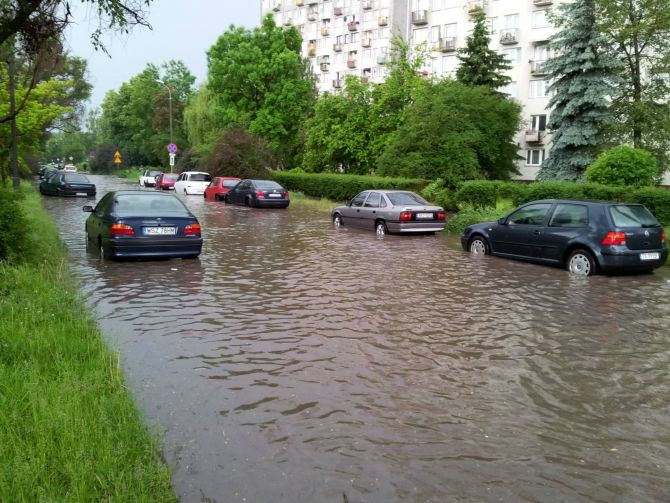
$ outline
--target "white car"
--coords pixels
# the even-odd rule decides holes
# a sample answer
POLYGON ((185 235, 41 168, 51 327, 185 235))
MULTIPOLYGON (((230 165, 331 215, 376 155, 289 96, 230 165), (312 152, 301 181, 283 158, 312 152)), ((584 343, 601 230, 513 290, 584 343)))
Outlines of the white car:
POLYGON ((156 183, 156 177, 162 172, 158 170, 145 170, 143 174, 139 179, 139 185, 142 187, 154 187, 156 183))
POLYGON ((77 167, 71 164, 67 164, 69 165, 65 165, 63 169, 64 172, 75 173, 77 172, 77 167))
POLYGON ((175 194, 199 195, 203 195, 206 189, 209 185, 211 181, 211 177, 208 173, 202 172, 194 172, 188 171, 180 174, 174 185, 175 194))

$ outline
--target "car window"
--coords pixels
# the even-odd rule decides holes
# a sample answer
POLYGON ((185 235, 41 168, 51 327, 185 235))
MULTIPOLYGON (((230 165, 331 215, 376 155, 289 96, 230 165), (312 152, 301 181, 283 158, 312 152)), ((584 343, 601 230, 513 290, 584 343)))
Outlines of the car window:
POLYGON ((658 221, 654 217, 647 208, 641 205, 615 205, 609 207, 609 212, 616 227, 655 227, 659 225, 658 221))
POLYGON ((167 173, 162 175, 162 179, 163 181, 168 180, 172 180, 174 181, 178 179, 178 176, 175 174, 167 174, 167 173))
POLYGON ((239 182, 239 180, 234 180, 224 179, 222 185, 224 186, 222 187, 227 187, 231 188, 236 186, 239 182))
POLYGON ((359 207, 363 206, 363 204, 366 198, 369 193, 367 192, 363 192, 361 193, 360 193, 352 199, 351 204, 352 207, 359 207))
POLYGON ((392 205, 396 206, 399 205, 427 205, 430 204, 418 195, 414 193, 410 192, 390 192, 386 194, 392 205))
POLYGON ((99 202, 96 206, 94 211, 97 213, 108 213, 109 207, 112 200, 112 194, 110 193, 104 196, 99 202))
POLYGON ((559 227, 564 226, 569 227, 584 226, 588 225, 588 207, 584 205, 570 204, 557 204, 549 223, 549 226, 554 227, 559 227))
POLYGON ((152 170, 148 172, 148 176, 153 177, 155 177, 162 173, 160 172, 162 171, 152 170))
POLYGON ((380 203, 379 207, 382 208, 386 208, 387 206, 386 198, 382 195, 380 193, 380 203))
POLYGON ((283 188, 276 182, 272 181, 259 180, 261 181, 255 181, 255 186, 259 189, 263 190, 274 189, 279 189, 283 188))
POLYGON ((164 215, 177 216, 189 216, 188 211, 180 200, 175 197, 168 196, 154 195, 147 193, 142 193, 138 194, 126 194, 118 195, 115 199, 115 212, 120 216, 160 216, 164 215))
POLYGON ((380 193, 376 192, 372 192, 366 200, 364 205, 365 207, 378 208, 380 203, 380 193))
POLYGON ((532 204, 524 207, 516 211, 509 216, 507 222, 511 224, 522 225, 542 225, 551 205, 550 203, 539 203, 537 204, 532 204))
POLYGON ((85 176, 81 174, 68 174, 63 176, 63 177, 66 182, 73 183, 90 183, 86 176, 85 176))
POLYGON ((190 181, 194 181, 207 182, 211 181, 211 177, 209 174, 201 173, 194 173, 190 175, 190 181))
POLYGON ((215 178, 210 182, 209 187, 214 187, 218 186, 220 179, 221 178, 217 178, 219 177, 215 178))

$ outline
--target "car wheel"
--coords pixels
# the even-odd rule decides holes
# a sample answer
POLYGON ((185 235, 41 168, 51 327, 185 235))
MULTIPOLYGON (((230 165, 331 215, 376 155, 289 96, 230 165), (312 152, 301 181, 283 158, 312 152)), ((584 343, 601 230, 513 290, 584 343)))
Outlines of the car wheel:
POLYGON ((250 207, 252 206, 252 201, 250 197, 247 197, 245 200, 245 206, 250 207))
POLYGON ((101 259, 107 258, 106 250, 105 249, 103 245, 101 236, 98 236, 98 246, 99 254, 101 259))
POLYGON ((220 195, 219 194, 215 194, 215 201, 220 201, 222 200, 220 195))
POLYGON ((230 200, 229 196, 226 194, 223 199, 224 203, 226 204, 230 204, 231 201, 230 200))
POLYGON ((384 221, 378 221, 375 228, 376 230, 376 234, 379 236, 383 236, 387 234, 388 234, 388 229, 384 221))
POLYGON ((335 228, 339 228, 344 225, 343 222, 341 215, 338 213, 333 216, 333 224, 335 228))
POLYGON ((571 252, 568 257, 567 262, 567 268, 569 272, 581 276, 590 276, 596 273, 596 263, 591 253, 583 249, 579 249, 571 252))
POLYGON ((60 190, 62 189, 57 189, 56 191, 56 195, 60 197, 64 196, 63 195, 62 191, 60 190))
POLYGON ((485 238, 480 236, 476 236, 470 240, 468 247, 469 252, 473 255, 476 256, 486 255, 490 254, 490 251, 488 243, 485 238))

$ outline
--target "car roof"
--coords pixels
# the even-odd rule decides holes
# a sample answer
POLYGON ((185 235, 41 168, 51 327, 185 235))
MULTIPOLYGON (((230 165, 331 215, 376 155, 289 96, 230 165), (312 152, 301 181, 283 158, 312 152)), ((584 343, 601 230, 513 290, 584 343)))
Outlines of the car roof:
POLYGON ((120 195, 139 195, 148 196, 169 197, 177 197, 170 193, 161 192, 157 191, 155 192, 151 191, 135 190, 120 190, 118 191, 110 191, 109 193, 115 196, 120 195))
POLYGON ((642 206, 641 204, 635 203, 629 203, 613 201, 596 200, 586 199, 543 199, 539 200, 529 201, 523 204, 524 206, 528 204, 535 203, 576 203, 598 205, 617 205, 621 204, 642 206))
POLYGON ((208 175, 210 174, 206 172, 196 171, 185 171, 179 174, 204 174, 208 175))

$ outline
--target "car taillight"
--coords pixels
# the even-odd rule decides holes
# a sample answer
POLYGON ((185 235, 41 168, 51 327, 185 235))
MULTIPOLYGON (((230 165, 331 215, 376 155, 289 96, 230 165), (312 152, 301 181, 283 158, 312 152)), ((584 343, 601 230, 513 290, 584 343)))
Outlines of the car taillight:
POLYGON ((284 193, 284 198, 287 199, 289 198, 289 193, 290 192, 286 191, 284 193))
POLYGON ((194 224, 190 224, 185 227, 183 233, 185 235, 197 235, 201 234, 201 228, 200 224, 196 223, 194 224))
POLYGON ((609 232, 601 242, 602 245, 622 246, 626 246, 626 237, 625 233, 621 232, 609 232))
POLYGON ((265 196, 263 191, 259 191, 256 193, 256 197, 259 198, 264 198, 265 196))
POLYGON ((437 214, 437 219, 438 221, 442 221, 446 220, 446 212, 444 211, 438 211, 437 214))
POLYGON ((112 224, 110 231, 110 236, 124 236, 134 235, 135 233, 133 229, 130 225, 124 224, 112 224))
POLYGON ((410 211, 405 211, 400 213, 399 218, 400 221, 408 221, 412 220, 412 212, 410 211))
POLYGON ((661 238, 662 243, 663 245, 666 241, 666 233, 664 228, 662 231, 661 238))

